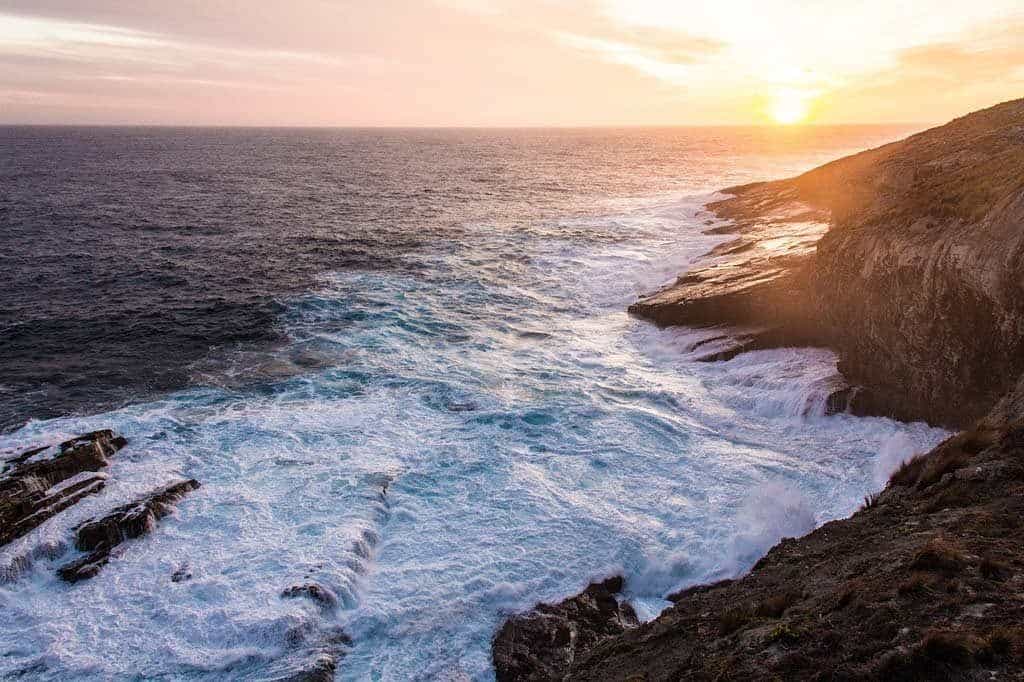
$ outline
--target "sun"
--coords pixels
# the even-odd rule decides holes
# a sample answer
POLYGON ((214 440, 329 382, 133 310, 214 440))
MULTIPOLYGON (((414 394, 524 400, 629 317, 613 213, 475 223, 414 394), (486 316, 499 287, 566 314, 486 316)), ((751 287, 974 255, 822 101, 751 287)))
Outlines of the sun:
POLYGON ((783 125, 793 125, 804 121, 809 115, 809 106, 807 98, 803 93, 791 90, 783 90, 776 93, 770 106, 770 114, 776 123, 783 125))

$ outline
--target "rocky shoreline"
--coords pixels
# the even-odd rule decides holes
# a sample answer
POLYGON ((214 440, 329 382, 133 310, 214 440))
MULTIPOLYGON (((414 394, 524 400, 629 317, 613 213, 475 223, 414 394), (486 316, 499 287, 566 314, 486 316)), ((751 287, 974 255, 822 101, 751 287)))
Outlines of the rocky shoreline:
POLYGON ((830 410, 889 416, 967 430, 902 465, 884 489, 851 518, 829 523, 802 538, 782 540, 743 577, 668 595, 675 605, 651 622, 638 626, 616 599, 622 579, 594 584, 578 596, 511 617, 494 639, 493 658, 498 680, 564 680, 791 679, 849 680, 1024 679, 1024 255, 1024 99, 985 109, 895 143, 835 161, 796 178, 727 189, 731 197, 708 206, 730 224, 715 231, 734 236, 674 283, 636 302, 629 312, 658 324, 724 328, 727 345, 703 359, 726 360, 748 350, 796 345, 829 347, 839 355, 838 369, 848 383, 829 398, 830 410))

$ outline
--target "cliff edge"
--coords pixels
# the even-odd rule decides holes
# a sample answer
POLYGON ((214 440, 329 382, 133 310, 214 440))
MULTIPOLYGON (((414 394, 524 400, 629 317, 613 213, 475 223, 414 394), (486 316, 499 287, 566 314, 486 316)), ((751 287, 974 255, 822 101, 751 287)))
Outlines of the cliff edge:
POLYGON ((756 325, 765 331, 750 346, 822 345, 837 351, 840 371, 857 391, 852 408, 860 412, 963 428, 987 413, 1024 372, 1024 99, 999 104, 897 142, 829 163, 793 179, 728 188, 731 198, 708 207, 732 223, 723 230, 738 235, 706 262, 665 289, 640 299, 629 311, 660 324, 717 325, 756 325), (807 242, 824 223, 816 245, 807 242))

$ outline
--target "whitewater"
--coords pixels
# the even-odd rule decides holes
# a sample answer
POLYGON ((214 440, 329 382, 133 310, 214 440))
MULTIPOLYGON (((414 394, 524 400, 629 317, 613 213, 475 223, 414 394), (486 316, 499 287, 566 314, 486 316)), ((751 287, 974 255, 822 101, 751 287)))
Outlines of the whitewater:
POLYGON ((20 673, 42 679, 271 679, 293 672, 326 642, 340 647, 339 680, 493 680, 489 642, 508 614, 574 594, 594 579, 624 574, 626 595, 645 619, 669 605, 664 596, 681 587, 741 574, 777 541, 853 512, 904 457, 932 446, 946 434, 924 425, 824 413, 825 398, 837 377, 835 355, 820 348, 748 352, 724 363, 698 363, 698 344, 722 330, 659 329, 624 312, 637 296, 667 282, 723 239, 703 233, 716 220, 702 208, 727 178, 716 176, 689 189, 602 200, 600 211, 525 222, 506 229, 470 222, 453 235, 435 235, 414 252, 395 253, 393 268, 350 266, 318 273, 311 288, 278 300, 285 342, 271 348, 237 350, 216 363, 192 363, 189 386, 95 414, 30 421, 0 437, 3 454, 103 427, 125 434, 130 444, 112 459, 107 487, 0 551, 0 568, 29 553, 32 565, 0 587, 0 677, 20 673), (53 571, 74 550, 63 549, 70 526, 182 476, 202 483, 173 514, 91 580, 68 586, 53 571), (289 586, 312 580, 338 597, 334 608, 280 596, 289 586), (179 570, 192 578, 172 583, 179 570))

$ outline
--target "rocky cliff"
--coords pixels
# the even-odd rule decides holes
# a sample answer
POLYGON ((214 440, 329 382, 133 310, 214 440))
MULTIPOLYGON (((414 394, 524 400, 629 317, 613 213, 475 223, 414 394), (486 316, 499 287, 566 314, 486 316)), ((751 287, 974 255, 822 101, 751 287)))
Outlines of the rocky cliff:
POLYGON ((1024 99, 980 111, 890 145, 839 160, 792 179, 727 189, 733 197, 709 207, 732 223, 723 230, 738 235, 697 269, 631 307, 631 312, 661 324, 758 325, 754 347, 802 344, 831 346, 839 355, 839 370, 858 391, 854 406, 858 411, 963 428, 986 413, 1024 371, 1024 99), (828 222, 814 247, 815 226, 828 222))

